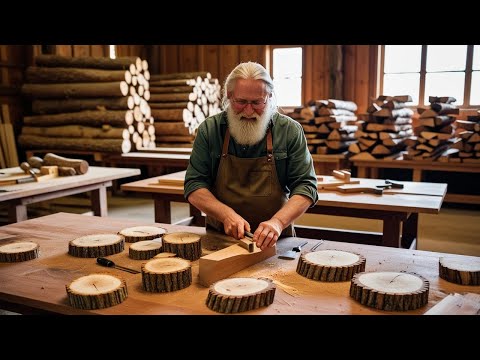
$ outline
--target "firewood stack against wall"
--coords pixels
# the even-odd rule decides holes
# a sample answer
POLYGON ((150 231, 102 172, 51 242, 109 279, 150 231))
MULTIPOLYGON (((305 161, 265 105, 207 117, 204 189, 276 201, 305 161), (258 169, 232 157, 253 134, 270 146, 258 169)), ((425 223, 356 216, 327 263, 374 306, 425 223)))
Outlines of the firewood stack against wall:
POLYGON ((371 160, 387 158, 396 158, 402 155, 402 151, 410 144, 409 141, 413 135, 412 118, 414 113, 412 109, 408 108, 406 103, 413 101, 410 95, 390 96, 381 95, 371 103, 367 110, 367 114, 363 114, 359 115, 359 127, 355 135, 357 139, 356 143, 350 145, 348 149, 348 155, 350 159, 358 159, 371 160))
POLYGON ((22 94, 32 99, 32 111, 34 115, 24 117, 24 123, 18 143, 26 150, 39 149, 72 150, 127 153, 134 149, 155 147, 155 130, 150 107, 148 103, 150 74, 147 61, 136 57, 123 57, 112 59, 105 57, 67 57, 52 55, 40 55, 35 58, 36 65, 26 69, 26 82, 22 87, 22 94))
POLYGON ((467 117, 467 120, 463 120, 457 119, 453 124, 455 138, 448 140, 451 142, 449 148, 441 155, 447 155, 439 157, 438 161, 453 162, 460 162, 480 164, 480 110, 477 110, 478 115, 472 115, 467 117))
POLYGON ((458 152, 458 150, 447 151, 452 144, 456 141, 453 137, 453 124, 456 118, 450 115, 459 114, 459 109, 452 103, 457 101, 452 97, 443 97, 429 96, 430 108, 419 107, 416 111, 420 114, 419 121, 419 126, 414 129, 415 134, 417 135, 415 141, 408 145, 407 152, 403 157, 408 160, 436 160, 442 157, 448 157, 458 152))
POLYGON ((203 72, 176 73, 156 75, 152 75, 150 82, 150 95, 149 104, 152 110, 152 115, 155 120, 155 133, 157 146, 164 146, 191 147, 194 140, 198 126, 204 121, 206 117, 214 115, 220 112, 221 87, 218 80, 213 78, 209 72, 203 72))
POLYGON ((294 112, 287 115, 298 121, 302 126, 304 130, 309 150, 313 154, 333 154, 346 153, 349 145, 356 141, 354 135, 357 128, 356 121, 358 117, 354 114, 357 110, 357 106, 355 102, 335 99, 322 100, 310 101, 306 107, 301 107, 294 109, 294 112))

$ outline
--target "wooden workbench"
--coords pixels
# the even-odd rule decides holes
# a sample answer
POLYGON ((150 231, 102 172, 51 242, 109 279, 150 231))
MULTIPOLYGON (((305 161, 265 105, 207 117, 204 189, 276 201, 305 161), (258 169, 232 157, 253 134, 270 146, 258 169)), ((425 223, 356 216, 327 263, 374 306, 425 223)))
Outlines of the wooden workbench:
MULTIPOLYGON (((89 166, 87 173, 81 175, 57 177, 40 182, 33 182, 21 184, 9 185, 0 186, 0 202, 8 202, 8 222, 15 222, 22 221, 27 219, 27 205, 39 202, 90 191, 93 214, 97 216, 107 216, 107 197, 106 188, 112 186, 112 181, 138 175, 140 174, 140 170, 131 168, 113 168, 89 166)), ((2 173, 20 173, 23 171, 18 167, 14 168, 2 169, 2 173)))
MULTIPOLYGON (((339 241, 357 242, 387 246, 416 248, 418 229, 418 219, 419 213, 428 213, 435 214, 439 213, 447 188, 447 184, 408 182, 403 182, 405 185, 404 189, 386 190, 384 195, 364 194, 349 194, 332 191, 319 190, 319 199, 314 207, 307 209, 308 213, 375 219, 383 221, 383 232, 379 233, 343 231, 338 229, 333 230, 325 228, 307 227, 295 225, 298 236, 313 238, 327 238, 339 241)), ((147 193, 151 195, 154 200, 155 212, 155 221, 165 223, 171 223, 171 202, 187 202, 184 198, 182 181, 185 176, 185 171, 170 174, 138 181, 121 185, 122 190, 147 193), (179 185, 162 185, 159 180, 179 181, 179 185)), ((177 224, 188 225, 204 225, 205 223, 199 210, 190 205, 190 213, 191 217, 177 224)), ((352 180, 359 180, 362 185, 373 186, 383 183, 385 181, 368 179, 352 178, 352 180)), ((332 176, 322 176, 324 180, 332 179, 332 176)))
MULTIPOLYGON (((399 158, 395 159, 367 160, 351 160, 352 164, 357 168, 357 176, 359 177, 378 178, 378 169, 386 168, 401 169, 412 169, 412 180, 416 182, 421 182, 425 171, 459 172, 460 173, 480 173, 480 167, 478 164, 465 162, 459 163, 450 162, 428 161, 403 160, 403 158, 399 158)), ((447 193, 445 199, 446 202, 464 203, 473 204, 480 204, 480 195, 474 195, 447 193)))
MULTIPOLYGON (((38 311, 63 314, 196 314, 218 314, 204 305, 209 290, 198 283, 198 260, 192 263, 192 284, 186 288, 172 293, 147 293, 141 287, 141 274, 131 274, 116 269, 100 267, 93 258, 78 258, 68 255, 68 242, 77 237, 95 233, 115 233, 126 227, 153 224, 105 217, 88 217, 76 214, 59 213, 0 227, 0 244, 25 240, 37 242, 40 246, 40 258, 18 263, 0 263, 0 308, 26 313, 38 311), (76 278, 98 272, 106 273, 125 278, 129 295, 123 303, 106 309, 88 311, 75 309, 68 302, 65 286, 76 278)), ((423 314, 450 293, 480 293, 480 286, 463 286, 445 281, 438 276, 438 258, 447 254, 431 252, 326 241, 317 249, 336 249, 361 253, 366 259, 366 271, 405 271, 414 272, 424 277, 430 282, 429 301, 425 307, 405 312, 389 312, 376 310, 359 304, 349 296, 350 282, 327 283, 308 279, 296 273, 296 261, 281 260, 276 255, 229 277, 268 277, 296 290, 298 296, 291 295, 277 286, 274 302, 270 306, 241 314, 271 315, 284 314, 399 314, 423 314)), ((302 251, 309 251, 318 241, 312 239, 284 238, 277 243, 277 255, 305 241, 309 241, 302 251)), ((129 242, 123 252, 109 257, 119 265, 139 270, 145 261, 133 260, 128 257, 129 242)), ((168 232, 187 231, 205 235, 205 228, 177 226, 166 224, 155 224, 166 228, 168 232)), ((458 255, 448 255, 464 261, 479 261, 478 257, 458 255)))

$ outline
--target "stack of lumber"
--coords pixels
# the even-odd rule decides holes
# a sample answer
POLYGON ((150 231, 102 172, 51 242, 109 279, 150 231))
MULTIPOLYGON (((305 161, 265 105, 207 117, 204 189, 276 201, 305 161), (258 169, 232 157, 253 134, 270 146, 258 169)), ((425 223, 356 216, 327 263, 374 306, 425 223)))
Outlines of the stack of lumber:
POLYGON ((440 157, 438 161, 463 162, 480 164, 480 109, 477 116, 468 116, 467 120, 461 120, 457 119, 454 123, 454 131, 455 139, 459 140, 453 143, 447 151, 450 151, 449 157, 440 157))
POLYGON ((26 71, 26 82, 22 87, 22 93, 32 100, 32 111, 34 115, 24 117, 24 123, 18 143, 26 150, 39 149, 70 150, 126 153, 135 148, 155 148, 155 131, 149 103, 149 74, 147 61, 136 57, 124 57, 113 59, 102 57, 79 57, 75 58, 52 55, 40 55, 35 58, 36 66, 28 67, 26 71))
POLYGON ((406 107, 406 103, 412 101, 411 95, 389 96, 381 95, 368 107, 367 114, 360 115, 359 128, 356 133, 357 142, 350 145, 348 149, 348 157, 351 159, 359 159, 370 160, 388 158, 395 158, 401 156, 401 151, 405 149, 408 144, 408 140, 413 136, 412 119, 414 112, 410 108, 406 107))
POLYGON ((429 96, 430 108, 425 108, 419 107, 417 110, 420 115, 419 120, 419 126, 415 128, 416 139, 408 146, 406 155, 404 153, 404 159, 411 160, 436 160, 441 157, 443 161, 448 160, 449 156, 456 157, 458 150, 449 149, 456 141, 453 136, 453 125, 455 118, 453 115, 459 114, 459 109, 452 103, 457 101, 454 97, 445 96, 441 97, 433 96, 429 96))
POLYGON ((357 129, 356 122, 357 118, 355 114, 357 107, 355 102, 335 99, 330 99, 326 100, 321 100, 311 101, 304 107, 295 108, 293 113, 286 114, 297 121, 302 125, 306 137, 309 150, 312 154, 333 154, 346 153, 348 146, 356 141, 354 135, 357 129))
POLYGON ((221 87, 218 80, 213 78, 209 72, 192 72, 188 73, 176 73, 157 75, 152 75, 150 82, 150 95, 149 104, 152 110, 152 115, 155 120, 155 134, 157 146, 178 147, 189 145, 193 143, 198 126, 204 121, 206 117, 214 115, 220 112, 221 87))
POLYGON ((0 114, 0 168, 4 168, 15 167, 19 165, 18 156, 15 142, 14 129, 10 119, 9 104, 2 104, 0 108, 1 109, 0 114))

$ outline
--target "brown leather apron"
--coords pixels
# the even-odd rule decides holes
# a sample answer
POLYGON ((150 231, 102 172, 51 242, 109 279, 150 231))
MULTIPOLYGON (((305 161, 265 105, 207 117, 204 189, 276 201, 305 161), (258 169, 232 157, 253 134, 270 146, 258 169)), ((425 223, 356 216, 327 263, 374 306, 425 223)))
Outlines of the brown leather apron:
MULTIPOLYGON (((274 160, 271 130, 269 126, 267 133, 267 153, 266 157, 250 158, 241 158, 228 154, 228 147, 230 139, 229 129, 226 130, 220 162, 216 179, 212 192, 218 200, 233 208, 236 212, 249 222, 253 233, 262 221, 269 220, 288 200, 279 183, 274 160)), ((224 233, 223 224, 215 219, 207 216, 206 221, 207 226, 224 233)), ((293 224, 283 230, 281 236, 294 236, 293 224)))

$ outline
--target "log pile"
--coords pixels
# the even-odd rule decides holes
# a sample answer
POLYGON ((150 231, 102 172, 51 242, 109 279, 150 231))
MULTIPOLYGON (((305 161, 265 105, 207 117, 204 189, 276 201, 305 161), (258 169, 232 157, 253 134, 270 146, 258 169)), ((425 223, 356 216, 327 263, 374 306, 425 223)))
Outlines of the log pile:
POLYGON ((406 103, 412 101, 411 95, 391 96, 380 95, 368 108, 367 113, 359 116, 360 121, 358 125, 359 128, 355 134, 357 141, 349 146, 348 151, 348 157, 351 159, 361 159, 370 160, 388 158, 395 158, 402 155, 401 151, 407 148, 409 139, 413 136, 412 119, 414 112, 410 108, 406 107, 406 103))
POLYGON ((75 58, 52 55, 40 55, 35 58, 36 66, 28 67, 26 71, 26 82, 20 91, 32 101, 32 109, 33 115, 24 117, 24 123, 18 143, 26 150, 37 149, 48 149, 126 153, 134 149, 155 147, 155 130, 151 110, 148 104, 150 75, 147 61, 134 57, 125 57, 114 59, 98 57, 83 57, 75 58))
POLYGON ((417 110, 420 115, 419 120, 419 126, 415 128, 416 139, 407 148, 407 152, 403 157, 408 160, 436 160, 442 158, 442 161, 448 161, 448 157, 458 157, 458 150, 449 149, 457 141, 453 136, 453 125, 455 118, 453 115, 459 114, 459 109, 453 104, 457 100, 453 97, 445 97, 429 96, 430 108, 425 108, 419 107, 417 110))
POLYGON ((357 106, 354 102, 334 99, 322 100, 310 101, 307 106, 294 109, 294 112, 287 115, 298 121, 302 125, 306 137, 309 150, 312 154, 333 154, 346 153, 349 145, 356 141, 354 135, 357 128, 356 122, 357 118, 356 114, 357 106))
POLYGON ((454 134, 455 138, 449 141, 453 142, 447 151, 450 152, 448 157, 443 156, 438 159, 440 161, 460 162, 469 163, 480 164, 480 115, 476 116, 468 116, 467 120, 463 120, 457 119, 454 123, 454 134))
POLYGON ((206 117, 214 115, 220 112, 221 87, 218 80, 213 78, 209 72, 191 72, 189 73, 176 73, 157 75, 152 75, 150 82, 150 94, 149 103, 154 120, 156 145, 160 147, 164 146, 171 147, 191 146, 194 140, 198 126, 204 121, 206 117))

